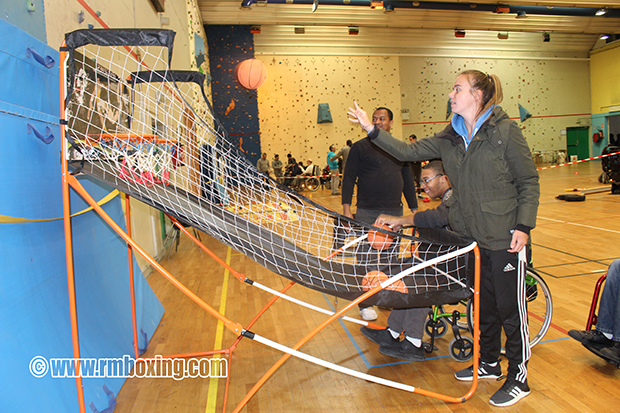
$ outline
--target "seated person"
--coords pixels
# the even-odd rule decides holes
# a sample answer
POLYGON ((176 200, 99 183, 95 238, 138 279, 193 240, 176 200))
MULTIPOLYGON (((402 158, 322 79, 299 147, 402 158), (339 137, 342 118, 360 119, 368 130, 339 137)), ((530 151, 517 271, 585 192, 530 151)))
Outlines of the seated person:
POLYGON ((301 161, 299 164, 295 163, 291 168, 290 172, 288 172, 285 176, 290 177, 284 181, 286 186, 294 187, 295 182, 299 179, 297 178, 289 178, 291 177, 295 177, 302 174, 304 172, 303 171, 300 165, 301 161))
POLYGON ((304 169, 303 171, 303 175, 308 175, 310 176, 314 174, 314 167, 312 159, 307 159, 307 165, 304 169))
MULTIPOLYGON (((425 321, 430 308, 412 308, 410 309, 398 309, 392 310, 388 318, 388 328, 381 330, 371 329, 367 327, 361 327, 362 334, 372 341, 379 345, 379 352, 390 357, 413 361, 424 361, 425 353, 422 343, 425 321), (402 332, 406 338, 401 342, 399 339, 402 332)), ((445 174, 442 163, 439 159, 430 162, 422 168, 421 177, 421 184, 424 190, 431 199, 440 198, 443 202, 435 209, 420 211, 408 216, 399 217, 380 215, 375 222, 374 226, 380 227, 384 224, 390 225, 394 231, 398 231, 402 226, 411 226, 427 228, 445 228, 448 224, 448 206, 444 203, 450 198, 452 191, 448 178, 445 174)))
POLYGON ((587 331, 571 330, 568 333, 570 337, 582 343, 588 350, 610 362, 620 367, 620 301, 619 297, 620 293, 620 259, 616 259, 609 267, 603 291, 600 298, 599 309, 596 325, 594 330, 587 331))

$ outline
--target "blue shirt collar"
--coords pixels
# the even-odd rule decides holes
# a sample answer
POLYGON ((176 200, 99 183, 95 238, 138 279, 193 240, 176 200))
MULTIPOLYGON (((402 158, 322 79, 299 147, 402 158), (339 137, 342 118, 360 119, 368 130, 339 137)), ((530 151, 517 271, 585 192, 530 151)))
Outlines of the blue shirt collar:
POLYGON ((454 114, 451 120, 452 127, 463 139, 465 146, 466 150, 471 142, 471 141, 478 131, 481 126, 487 119, 489 117, 495 106, 494 104, 488 109, 480 116, 476 122, 473 130, 471 136, 468 136, 467 129, 465 125, 465 122, 462 116, 457 114, 454 114))

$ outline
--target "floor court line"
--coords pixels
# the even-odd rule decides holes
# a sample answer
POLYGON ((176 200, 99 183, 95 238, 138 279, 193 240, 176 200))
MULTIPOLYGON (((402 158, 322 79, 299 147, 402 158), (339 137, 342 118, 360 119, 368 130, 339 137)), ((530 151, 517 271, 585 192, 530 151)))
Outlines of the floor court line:
MULTIPOLYGON (((209 384, 206 407, 205 408, 205 413, 214 413, 216 408, 219 383, 220 378, 212 378, 209 379, 209 384)), ((226 268, 224 272, 224 277, 222 287, 220 306, 218 312, 224 316, 226 308, 229 275, 229 270, 226 268)), ((214 350, 220 350, 222 346, 223 336, 223 321, 218 320, 216 331, 214 346, 214 350)), ((227 249, 226 264, 230 265, 232 250, 229 246, 227 249)), ((219 356, 215 356, 212 358, 220 358, 219 356)))
POLYGON ((538 216, 537 219, 541 219, 551 221, 557 223, 572 225, 587 228, 592 229, 620 234, 620 231, 608 229, 606 228, 597 227, 589 225, 581 224, 573 222, 560 220, 538 216))
MULTIPOLYGON (((345 323, 344 323, 342 319, 338 319, 339 323, 349 338, 356 351, 368 369, 399 365, 411 363, 415 363, 417 361, 403 361, 373 365, 368 360, 364 354, 345 323)), ((561 338, 545 340, 540 341, 537 345, 559 341, 569 340, 569 337, 563 337, 561 338)), ((569 333, 566 330, 553 323, 549 326, 566 335, 569 333)), ((427 357, 426 361, 438 359, 449 358, 451 355, 440 355, 442 356, 427 357)), ((336 311, 329 299, 324 293, 321 293, 332 311, 336 311)))

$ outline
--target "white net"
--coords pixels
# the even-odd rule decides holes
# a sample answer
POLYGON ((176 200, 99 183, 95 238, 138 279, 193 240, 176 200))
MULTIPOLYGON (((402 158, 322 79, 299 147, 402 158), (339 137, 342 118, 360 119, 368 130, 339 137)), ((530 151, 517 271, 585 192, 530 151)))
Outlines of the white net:
POLYGON ((66 136, 69 142, 68 158, 73 173, 86 173, 208 234, 246 255, 272 271, 311 288, 351 300, 379 283, 398 275, 403 277, 371 297, 367 302, 393 308, 404 308, 456 301, 470 296, 469 281, 473 265, 469 243, 446 232, 426 230, 417 237, 391 233, 366 226, 327 209, 278 182, 262 175, 228 139, 226 133, 214 115, 204 93, 204 76, 197 72, 181 72, 169 70, 174 32, 162 30, 82 30, 67 34, 66 41, 69 56, 65 73, 68 94, 65 100, 66 136), (422 268, 418 265, 432 259, 438 263, 422 268), (388 238, 388 245, 379 245, 379 238, 388 238), (417 271, 403 276, 414 265, 417 271))

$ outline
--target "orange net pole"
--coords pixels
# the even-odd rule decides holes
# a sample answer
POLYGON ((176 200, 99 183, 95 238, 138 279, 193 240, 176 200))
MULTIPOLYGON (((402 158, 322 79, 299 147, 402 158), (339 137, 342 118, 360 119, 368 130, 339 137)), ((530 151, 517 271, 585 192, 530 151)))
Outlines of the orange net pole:
POLYGON ((205 246, 184 227, 180 222, 170 215, 166 214, 177 228, 186 235, 198 246, 221 265, 226 269, 236 278, 242 281, 247 280, 244 274, 240 273, 234 269, 205 246))
MULTIPOLYGON (((71 229, 70 195, 68 179, 71 177, 68 168, 68 163, 66 158, 67 150, 67 142, 65 138, 65 129, 61 124, 61 165, 62 181, 63 213, 66 253, 67 277, 72 338, 73 354, 75 361, 76 383, 78 400, 80 413, 86 413, 85 406, 81 374, 80 373, 80 355, 76 300, 75 283, 75 277, 73 265, 73 253, 71 229)), ((63 40, 59 57, 60 61, 60 117, 64 120, 65 110, 65 101, 64 103, 65 89, 63 71, 65 67, 64 63, 66 59, 66 52, 61 50, 65 45, 63 40)))
MULTIPOLYGON (((133 339, 135 359, 139 359, 139 351, 137 329, 136 311, 134 278, 133 261, 133 253, 131 245, 127 243, 128 253, 128 261, 129 277, 131 301, 132 322, 133 332, 133 339)), ((125 197, 126 203, 126 212, 125 210, 127 235, 131 238, 131 219, 130 198, 127 194, 125 197)))
POLYGON ((233 322, 218 312, 185 286, 168 272, 152 257, 144 250, 118 226, 114 220, 103 210, 83 187, 75 177, 68 175, 67 180, 73 189, 80 194, 119 236, 132 246, 134 250, 144 257, 149 263, 178 289, 205 310, 223 323, 225 327, 237 335, 241 334, 243 330, 241 324, 233 322))
MULTIPOLYGON (((479 331, 478 320, 479 322, 479 290, 480 282, 479 278, 480 270, 480 257, 477 245, 474 249, 475 258, 474 305, 474 340, 473 357, 474 373, 471 387, 468 393, 461 397, 453 397, 425 390, 419 388, 415 388, 414 393, 428 396, 452 403, 460 403, 470 398, 474 393, 477 387, 478 381, 478 375, 477 370, 479 359, 479 345, 478 341, 479 331)), ((360 296, 332 315, 309 333, 290 349, 298 350, 313 337, 355 305, 380 291, 382 287, 378 285, 360 296)), ((287 352, 265 373, 246 395, 239 404, 233 411, 233 413, 238 413, 247 403, 260 388, 292 355, 287 352)))

